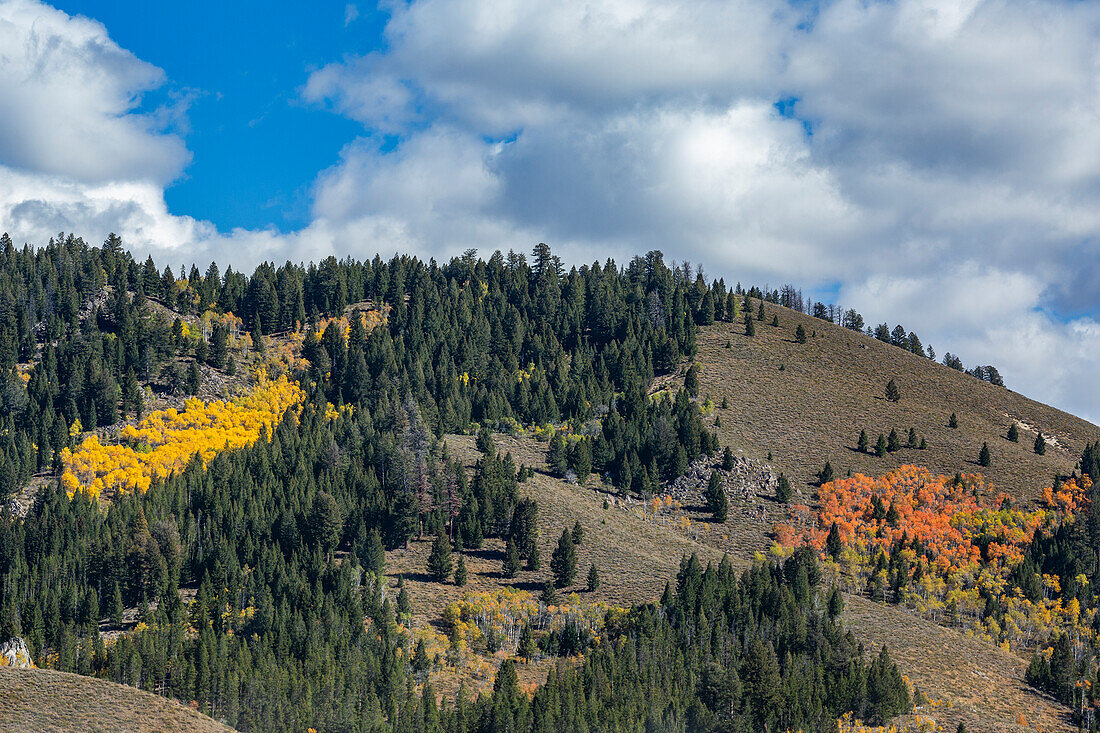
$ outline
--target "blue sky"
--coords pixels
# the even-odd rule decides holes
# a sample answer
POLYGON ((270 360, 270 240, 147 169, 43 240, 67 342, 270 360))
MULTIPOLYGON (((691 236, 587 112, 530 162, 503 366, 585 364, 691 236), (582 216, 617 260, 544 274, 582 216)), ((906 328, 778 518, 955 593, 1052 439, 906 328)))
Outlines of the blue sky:
POLYGON ((363 54, 381 47, 386 14, 371 6, 356 7, 348 23, 348 4, 332 2, 307 3, 246 1, 229 3, 206 0, 184 3, 114 1, 59 2, 55 6, 68 13, 89 16, 106 25, 116 43, 165 71, 168 83, 142 98, 142 109, 153 110, 164 104, 187 104, 182 132, 193 157, 184 174, 165 190, 169 210, 213 222, 219 229, 276 227, 285 232, 305 226, 309 220, 309 189, 319 170, 336 163, 340 148, 361 133, 362 125, 302 101, 299 94, 311 70, 339 60, 345 54, 363 54))
POLYGON ((902 323, 941 353, 958 353, 967 365, 994 364, 1012 388, 1100 421, 1094 366, 1100 338, 1100 4, 1060 0, 602 0, 386 0, 382 3, 161 3, 0 0, 0 226, 18 242, 41 243, 62 230, 96 241, 115 231, 137 256, 204 265, 212 259, 251 271, 259 262, 408 253, 445 259, 468 248, 528 251, 543 240, 572 264, 629 256, 656 248, 733 282, 795 284, 807 292, 861 311, 868 323, 902 323))

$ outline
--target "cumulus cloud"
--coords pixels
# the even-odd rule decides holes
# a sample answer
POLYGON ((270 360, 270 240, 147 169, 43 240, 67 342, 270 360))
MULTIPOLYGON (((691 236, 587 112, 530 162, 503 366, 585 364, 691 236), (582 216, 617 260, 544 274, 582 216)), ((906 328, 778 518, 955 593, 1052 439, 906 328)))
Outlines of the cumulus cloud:
POLYGON ((180 138, 155 129, 153 117, 133 113, 141 94, 162 84, 163 72, 114 44, 101 24, 85 18, 71 16, 29 0, 11 0, 0 5, 0 96, 4 101, 4 113, 0 117, 0 158, 7 166, 21 170, 69 177, 82 182, 96 184, 119 179, 144 179, 163 185, 177 176, 190 158, 180 138))

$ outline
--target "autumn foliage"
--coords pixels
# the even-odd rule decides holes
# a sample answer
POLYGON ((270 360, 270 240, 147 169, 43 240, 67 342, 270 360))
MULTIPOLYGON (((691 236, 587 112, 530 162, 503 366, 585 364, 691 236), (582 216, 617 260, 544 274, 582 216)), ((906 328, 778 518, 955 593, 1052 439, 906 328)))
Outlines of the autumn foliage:
POLYGON ((850 591, 868 593, 872 598, 906 605, 933 620, 965 626, 999 644, 1014 648, 1032 648, 1060 629, 1089 635, 1088 620, 1075 600, 1063 605, 1057 576, 1036 574, 1032 582, 1039 593, 1025 593, 1013 573, 1021 564, 1037 529, 1045 533, 1073 520, 1091 485, 1088 477, 1066 481, 1057 490, 1047 488, 1039 505, 1014 504, 1005 493, 997 493, 978 475, 942 476, 914 466, 905 466, 875 479, 859 474, 821 486, 817 511, 800 504, 790 507, 789 521, 775 526, 776 541, 783 549, 809 544, 822 553, 824 570, 850 591), (840 547, 828 548, 827 538, 835 525, 840 547), (1005 613, 990 615, 987 604, 992 597, 1005 613))
POLYGON ((151 413, 137 425, 129 425, 120 430, 117 444, 102 444, 96 435, 84 439, 74 452, 65 448, 61 453, 63 467, 61 482, 70 495, 80 490, 96 499, 105 492, 147 491, 152 482, 181 469, 196 455, 206 464, 219 451, 243 448, 253 445, 262 433, 271 434, 273 427, 288 409, 300 407, 305 394, 298 386, 284 377, 269 379, 261 374, 255 387, 247 394, 234 400, 205 402, 193 397, 186 400, 184 410, 169 409, 151 413))

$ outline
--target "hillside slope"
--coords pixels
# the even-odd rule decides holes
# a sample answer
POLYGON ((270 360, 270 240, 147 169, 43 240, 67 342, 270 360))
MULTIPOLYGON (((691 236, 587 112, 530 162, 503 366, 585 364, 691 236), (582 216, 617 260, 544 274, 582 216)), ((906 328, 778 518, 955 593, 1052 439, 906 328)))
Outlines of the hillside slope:
POLYGON ((721 441, 760 459, 772 452, 772 464, 791 478, 792 485, 809 493, 814 473, 830 460, 838 477, 850 471, 877 476, 907 463, 923 465, 936 473, 980 473, 994 486, 1021 500, 1035 499, 1056 473, 1071 474, 1086 442, 1100 438, 1100 428, 1084 420, 872 338, 779 306, 766 304, 767 318, 757 324, 755 337, 745 336, 743 323, 718 323, 700 330, 696 361, 701 367, 699 396, 710 396, 718 406, 727 397, 729 408, 715 410, 721 418, 721 441), (927 440, 927 450, 905 448, 881 458, 856 451, 859 432, 866 429, 872 448, 878 436, 896 428, 904 445, 910 427, 927 440), (892 378, 900 386, 901 398, 896 404, 885 400, 885 384, 892 378), (992 451, 992 465, 981 469, 976 458, 984 441, 992 451), (1047 452, 1041 456, 1032 451, 1038 429, 1047 439, 1047 452), (1017 421, 1020 436, 1017 444, 1005 437, 1012 422, 1017 421), (805 344, 797 344, 794 333, 801 323, 810 337, 805 344), (951 413, 957 413, 958 429, 948 428, 951 413), (771 326, 772 315, 778 315, 780 327, 771 326))
MULTIPOLYGON (((440 624, 445 606, 467 593, 509 587, 536 592, 551 574, 547 563, 558 534, 579 520, 585 529, 585 540, 578 548, 579 579, 574 587, 582 602, 602 601, 621 606, 657 601, 666 581, 674 578, 684 554, 696 553, 702 561, 718 562, 726 551, 737 566, 747 566, 753 549, 764 549, 768 543, 761 523, 732 513, 726 525, 712 525, 692 506, 660 519, 637 504, 603 504, 608 488, 592 477, 584 488, 545 474, 545 444, 528 437, 496 436, 497 449, 510 452, 518 463, 534 466, 539 472, 519 488, 524 496, 537 499, 543 570, 523 573, 510 581, 500 575, 503 547, 499 540, 486 540, 484 549, 465 552, 470 581, 465 588, 433 582, 424 571, 431 543, 428 538, 387 553, 387 572, 394 580, 403 575, 413 610, 413 626, 440 624), (600 568, 602 584, 596 593, 584 592, 584 572, 592 561, 600 568)), ((843 621, 870 653, 885 643, 902 671, 939 705, 927 710, 947 731, 964 721, 971 731, 1071 731, 1066 709, 1028 686, 1022 678, 1026 664, 1021 658, 957 630, 948 629, 901 609, 847 594, 843 621), (1030 727, 1016 726, 1016 714, 1023 711, 1030 727)), ((480 457, 471 435, 446 437, 449 450, 469 468, 480 457)), ((459 681, 449 671, 432 677, 435 691, 452 697, 459 681)), ((520 678, 527 682, 542 682, 550 662, 520 666, 520 678)), ((474 690, 491 688, 491 674, 463 678, 474 690)), ((756 503, 771 503, 760 496, 756 503)))
POLYGON ((105 733, 190 731, 196 733, 229 733, 232 729, 190 708, 169 699, 134 688, 95 678, 43 669, 21 669, 0 667, 0 730, 16 733, 36 731, 69 731, 85 733, 100 731, 105 733))

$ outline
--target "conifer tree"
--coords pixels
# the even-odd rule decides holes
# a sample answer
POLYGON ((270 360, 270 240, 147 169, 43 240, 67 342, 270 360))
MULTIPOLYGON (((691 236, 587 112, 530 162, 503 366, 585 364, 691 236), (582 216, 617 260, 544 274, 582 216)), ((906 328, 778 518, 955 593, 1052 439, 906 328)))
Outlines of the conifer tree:
POLYGON ((108 612, 112 626, 117 629, 122 627, 124 610, 123 600, 119 583, 115 581, 109 609, 108 612))
POLYGON ((785 474, 781 472, 778 477, 776 495, 778 500, 782 503, 789 503, 792 495, 792 489, 789 481, 785 474))
POLYGON ((983 443, 982 447, 979 452, 978 459, 979 466, 988 467, 991 465, 991 453, 987 443, 983 443))
POLYGON ((805 344, 807 340, 807 335, 804 327, 800 324, 796 330, 795 338, 797 343, 801 344, 805 344))
POLYGON ((948 427, 954 429, 958 429, 958 422, 956 413, 953 412, 949 418, 948 427))
POLYGON ((721 466, 722 470, 729 471, 733 469, 734 465, 734 457, 731 449, 729 445, 724 448, 721 466))
POLYGON ((876 443, 875 452, 876 456, 881 457, 886 455, 888 447, 887 441, 884 435, 881 432, 876 443))
POLYGON ((819 484, 823 485, 834 480, 834 470, 830 463, 827 459, 822 469, 818 472, 817 477, 819 484))
POLYGON ((521 633, 516 655, 529 661, 535 656, 537 649, 529 624, 525 624, 521 633))
POLYGON ((908 437, 907 444, 909 448, 917 448, 917 435, 914 427, 911 426, 908 433, 908 437))
POLYGON ((441 530, 435 537, 428 560, 428 572, 433 579, 441 583, 445 582, 451 577, 453 570, 453 563, 451 543, 441 530))
POLYGON ((896 402, 900 401, 901 393, 900 395, 900 390, 894 379, 890 379, 886 385, 885 394, 887 400, 891 402, 896 402))
POLYGON ((509 538, 507 544, 503 560, 502 573, 505 578, 514 578, 519 571, 521 560, 516 544, 513 538, 509 538))
POLYGON ((559 602, 559 596, 554 582, 548 580, 544 584, 539 599, 541 603, 547 606, 557 605, 559 602))
POLYGON ((525 569, 529 571, 536 571, 541 569, 541 564, 540 551, 537 543, 531 545, 528 551, 525 569))
POLYGON ((765 318, 764 302, 762 298, 759 303, 757 314, 757 320, 762 322, 765 318))
POLYGON ((564 439, 559 431, 553 430, 549 444, 549 448, 547 456, 547 464, 552 474, 559 477, 564 476, 568 467, 566 451, 566 447, 564 439))
POLYGON ((1044 437, 1042 433, 1040 432, 1037 437, 1034 444, 1034 453, 1040 455, 1044 455, 1046 451, 1046 442, 1044 437))
POLYGON ((827 535, 825 545, 826 550, 831 557, 835 559, 838 558, 843 549, 843 544, 839 534, 837 524, 833 522, 827 535))
POLYGON ((463 587, 466 585, 468 577, 468 573, 464 557, 463 555, 459 555, 454 574, 454 581, 456 586, 463 587))
POLYGON ((579 520, 576 520, 571 532, 571 538, 574 545, 578 545, 582 544, 585 534, 584 529, 579 520))
POLYGON ((600 582, 598 571, 595 563, 591 563, 587 578, 587 590, 590 592, 594 592, 599 588, 600 582))
POLYGON ((557 546, 552 555, 550 566, 554 576, 554 582, 557 587, 566 587, 572 584, 576 574, 576 553, 570 532, 564 529, 557 546))
POLYGON ((699 375, 700 369, 698 364, 693 363, 688 369, 685 377, 684 388, 691 397, 697 397, 699 389, 699 375))
POLYGON ((896 429, 891 429, 887 441, 887 452, 895 452, 901 448, 900 439, 896 429))
POLYGON ((1007 432, 1007 439, 1012 442, 1019 442, 1019 432, 1015 422, 1010 425, 1010 426, 1007 432))
POLYGON ((773 315, 772 324, 770 324, 774 327, 779 327, 780 323, 777 315, 773 315))
POLYGON ((867 453, 869 445, 868 437, 865 429, 862 429, 857 442, 857 450, 861 453, 867 453))
POLYGON ((755 327, 751 312, 746 310, 744 318, 745 326, 745 335, 749 337, 755 336, 755 327))

